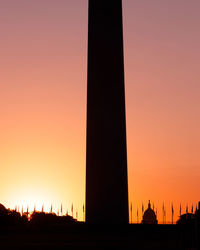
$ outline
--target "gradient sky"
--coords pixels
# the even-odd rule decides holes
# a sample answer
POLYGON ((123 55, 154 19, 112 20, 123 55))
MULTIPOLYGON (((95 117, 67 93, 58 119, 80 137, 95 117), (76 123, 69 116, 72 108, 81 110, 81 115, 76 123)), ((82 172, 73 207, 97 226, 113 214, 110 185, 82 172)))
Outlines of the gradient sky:
MULTIPOLYGON (((86 131, 87 33, 87 0, 0 0, 0 28, 1 32, 0 47, 0 186, 0 202, 13 209, 16 205, 33 208, 35 203, 39 210, 44 202, 44 209, 48 211, 52 202, 55 212, 63 202, 64 210, 70 210, 72 202, 79 213, 79 219, 83 219, 81 208, 85 198, 85 159, 86 131)), ((174 0, 162 1, 158 0, 123 0, 124 11, 125 66, 126 88, 127 128, 129 190, 129 199, 134 208, 133 214, 135 222, 137 207, 141 216, 142 201, 146 208, 149 198, 158 210, 158 218, 162 222, 162 203, 165 202, 167 209, 167 221, 171 221, 170 210, 171 202, 174 202, 176 217, 182 201, 184 212, 187 202, 190 207, 199 200, 200 181, 200 114, 199 110, 200 90, 200 29, 200 0, 174 0)))

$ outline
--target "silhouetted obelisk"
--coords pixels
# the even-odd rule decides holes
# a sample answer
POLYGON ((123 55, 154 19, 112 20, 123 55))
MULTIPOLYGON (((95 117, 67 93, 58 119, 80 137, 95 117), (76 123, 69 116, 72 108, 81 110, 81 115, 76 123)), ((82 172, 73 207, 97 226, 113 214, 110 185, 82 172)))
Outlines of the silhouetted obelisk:
POLYGON ((86 164, 86 221, 90 223, 128 223, 128 194, 127 171, 126 127, 125 110, 124 71, 123 39, 122 10, 122 0, 89 0, 89 16, 88 51, 88 75, 87 98, 87 141, 86 164))

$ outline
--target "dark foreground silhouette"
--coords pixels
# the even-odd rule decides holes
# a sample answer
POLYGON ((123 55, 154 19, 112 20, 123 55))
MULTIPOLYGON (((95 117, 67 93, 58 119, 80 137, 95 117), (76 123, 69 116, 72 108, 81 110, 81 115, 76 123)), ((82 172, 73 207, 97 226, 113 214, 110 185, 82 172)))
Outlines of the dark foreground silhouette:
POLYGON ((33 213, 29 216, 26 212, 22 216, 18 212, 7 209, 0 205, 0 249, 96 249, 179 249, 199 249, 200 229, 200 209, 194 214, 190 214, 182 215, 177 225, 152 225, 145 224, 119 225, 109 225, 109 223, 102 225, 94 225, 78 222, 70 216, 58 216, 52 213, 36 212, 33 213))
POLYGON ((86 221, 90 223, 106 223, 106 221, 115 222, 117 216, 119 223, 128 223, 129 216, 128 201, 127 155, 126 136, 125 88, 124 85, 124 64, 123 41, 122 0, 89 0, 88 46, 87 102, 87 131, 86 135, 87 139, 86 148, 86 204, 87 210, 86 217, 86 221))

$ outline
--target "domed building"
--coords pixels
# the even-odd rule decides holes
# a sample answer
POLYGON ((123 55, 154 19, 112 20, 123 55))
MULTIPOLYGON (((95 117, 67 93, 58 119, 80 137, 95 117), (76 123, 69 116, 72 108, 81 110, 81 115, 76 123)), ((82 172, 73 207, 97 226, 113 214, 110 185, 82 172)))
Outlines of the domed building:
POLYGON ((151 204, 149 200, 148 208, 144 213, 143 217, 142 224, 156 224, 158 223, 156 214, 155 213, 153 209, 151 209, 151 204))

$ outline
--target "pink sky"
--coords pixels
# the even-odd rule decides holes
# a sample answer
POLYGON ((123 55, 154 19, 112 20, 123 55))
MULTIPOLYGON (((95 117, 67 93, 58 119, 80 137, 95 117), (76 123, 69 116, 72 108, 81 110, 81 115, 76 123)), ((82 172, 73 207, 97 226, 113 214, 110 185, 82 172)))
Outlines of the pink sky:
MULTIPOLYGON (((87 58, 87 0, 29 0, 0 0, 0 28, 1 32, 0 47, 0 150, 0 201, 10 208, 17 204, 41 207, 43 202, 48 210, 52 201, 57 209, 62 201, 64 209, 70 208, 72 201, 77 208, 82 219, 80 210, 85 197, 85 155, 87 58)), ((153 0, 124 0, 125 75, 126 79, 127 130, 129 183, 129 197, 134 207, 134 220, 137 207, 141 210, 142 200, 146 205, 150 198, 160 212, 158 216, 162 220, 162 202, 168 207, 168 220, 170 220, 170 203, 174 202, 176 215, 180 202, 191 205, 199 201, 200 179, 200 114, 199 110, 200 90, 200 47, 199 15, 200 5, 199 0, 171 0, 167 1, 153 0)))

